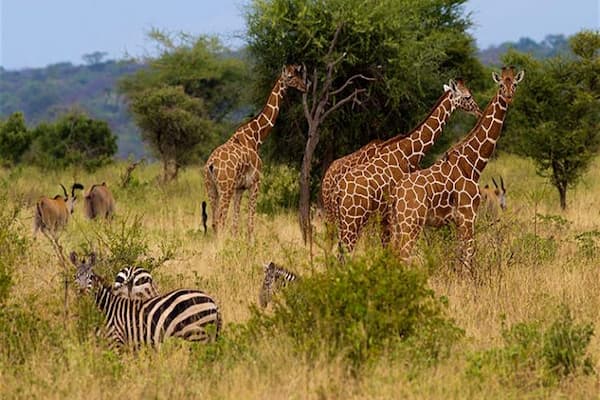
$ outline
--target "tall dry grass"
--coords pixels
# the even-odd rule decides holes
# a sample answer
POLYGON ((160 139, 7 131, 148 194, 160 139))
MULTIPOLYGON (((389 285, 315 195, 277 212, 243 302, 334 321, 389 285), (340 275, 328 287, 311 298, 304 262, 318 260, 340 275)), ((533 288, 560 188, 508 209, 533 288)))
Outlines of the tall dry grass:
MULTIPOLYGON (((150 350, 118 355, 109 351, 82 326, 83 307, 73 291, 69 292, 68 321, 63 316, 63 273, 50 243, 42 235, 30 243, 30 249, 13 273, 15 284, 5 307, 22 307, 41 318, 45 332, 17 363, 0 357, 0 398, 214 398, 231 399, 254 398, 293 399, 489 398, 598 398, 600 390, 598 375, 577 374, 554 385, 541 385, 524 378, 523 384, 492 374, 476 378, 467 373, 474 355, 503 345, 502 328, 530 320, 549 325, 561 305, 567 305, 578 321, 587 321, 600 328, 600 249, 586 247, 578 235, 600 228, 600 159, 568 195, 569 209, 563 213, 558 206, 558 196, 545 180, 536 176, 531 162, 504 154, 489 164, 481 182, 490 181, 492 176, 503 175, 508 191, 508 209, 498 224, 480 221, 477 230, 477 280, 455 274, 450 266, 456 244, 450 231, 425 233, 417 249, 422 268, 430 273, 429 283, 438 295, 448 297, 449 314, 466 333, 449 357, 434 366, 416 369, 399 359, 383 357, 357 377, 343 359, 320 357, 312 360, 293 350, 289 338, 281 335, 261 336, 245 351, 226 350, 216 362, 194 344, 172 340, 158 352, 150 350)), ((0 172, 0 178, 6 180, 9 204, 22 203, 23 211, 18 218, 18 230, 24 237, 31 238, 33 204, 40 195, 60 194, 59 182, 68 185, 77 180, 87 186, 106 181, 117 199, 117 224, 140 216, 149 255, 158 258, 170 250, 173 256, 153 271, 161 291, 183 286, 197 287, 215 296, 222 310, 225 332, 251 318, 250 307, 256 304, 264 264, 271 260, 306 275, 323 270, 322 258, 333 251, 319 241, 312 266, 308 250, 302 243, 295 213, 291 211, 257 217, 255 241, 248 241, 243 237, 204 235, 201 229, 200 204, 205 197, 199 166, 182 172, 179 181, 165 186, 157 181, 159 166, 151 164, 137 169, 132 187, 125 189, 116 187, 125 165, 115 164, 90 175, 74 170, 59 173, 27 169, 0 172)), ((81 201, 60 240, 66 251, 95 248, 99 232, 109 231, 104 222, 84 220, 81 201)), ((597 372, 600 368, 600 340, 594 335, 588 348, 597 372)), ((368 236, 359 242, 359 254, 378 242, 368 236)), ((29 335, 13 336, 27 345, 29 335)), ((25 323, 20 329, 34 329, 25 323)), ((318 231, 324 230, 317 220, 318 231)))

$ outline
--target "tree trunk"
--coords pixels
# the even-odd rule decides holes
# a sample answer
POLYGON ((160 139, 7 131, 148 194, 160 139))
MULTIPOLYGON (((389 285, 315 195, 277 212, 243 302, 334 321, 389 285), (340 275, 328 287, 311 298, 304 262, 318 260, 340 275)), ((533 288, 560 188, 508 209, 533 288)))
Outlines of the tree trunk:
POLYGON ((557 188, 559 193, 560 201, 560 206, 563 211, 566 210, 567 205, 566 202, 566 198, 567 186, 566 184, 561 182, 557 184, 557 188))
POLYGON ((318 126, 314 124, 309 124, 308 135, 302 162, 300 180, 299 218, 304 244, 308 242, 312 245, 312 228, 310 218, 310 174, 313 155, 319 140, 318 126))
POLYGON ((178 171, 178 166, 176 160, 167 158, 163 160, 163 180, 165 183, 177 179, 178 171))

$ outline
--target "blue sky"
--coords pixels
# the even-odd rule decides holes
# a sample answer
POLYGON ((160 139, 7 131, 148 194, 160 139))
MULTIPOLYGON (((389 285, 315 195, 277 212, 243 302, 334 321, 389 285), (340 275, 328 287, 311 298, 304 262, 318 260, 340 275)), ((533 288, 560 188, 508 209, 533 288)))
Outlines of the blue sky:
MULTIPOLYGON (((153 27, 173 31, 182 31, 194 34, 204 33, 217 34, 228 44, 235 47, 243 43, 239 38, 244 32, 243 7, 249 0, 11 0, 0 0, 0 65, 9 69, 28 67, 41 67, 49 64, 66 61, 81 63, 83 54, 99 51, 107 52, 110 58, 121 58, 126 54, 139 55, 152 48, 146 37, 146 32, 153 27)), ((465 11, 471 12, 475 25, 472 32, 479 46, 483 47, 527 36, 540 41, 546 34, 555 33, 572 34, 583 28, 598 29, 600 18, 600 0, 468 0, 465 11)))

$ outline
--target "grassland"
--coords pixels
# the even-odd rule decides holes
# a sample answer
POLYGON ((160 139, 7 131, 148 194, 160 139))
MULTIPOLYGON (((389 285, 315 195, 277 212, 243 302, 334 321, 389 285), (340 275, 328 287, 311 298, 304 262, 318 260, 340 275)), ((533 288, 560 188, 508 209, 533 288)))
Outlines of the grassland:
MULTIPOLYGON (((508 191, 508 209, 496 225, 481 220, 477 229, 477 279, 457 275, 450 266, 455 244, 448 233, 426 232, 418 247, 420 268, 428 272, 430 287, 448 299, 448 314, 465 333, 448 357, 431 366, 416 368, 405 360, 383 356, 371 363, 362 373, 354 375, 343 358, 320 356, 309 359, 293 349, 290 338, 282 334, 264 335, 253 342, 251 352, 228 352, 212 361, 193 344, 171 340, 159 352, 144 350, 138 353, 115 354, 93 338, 92 330, 82 322, 82 307, 74 292, 69 294, 68 319, 64 318, 62 268, 49 241, 42 237, 31 241, 32 207, 38 196, 59 194, 58 182, 81 181, 85 186, 105 181, 112 186, 118 205, 118 216, 111 226, 83 219, 81 202, 60 241, 67 251, 94 248, 100 232, 114 232, 140 216, 142 238, 149 244, 148 254, 158 259, 167 253, 169 259, 153 272, 161 291, 184 286, 201 288, 216 297, 224 318, 225 339, 234 324, 242 324, 251 317, 250 305, 256 304, 264 263, 273 260, 302 274, 323 270, 321 259, 331 251, 319 243, 315 248, 314 266, 301 240, 296 216, 292 211, 258 216, 255 241, 228 236, 219 238, 201 233, 200 203, 205 197, 199 167, 184 170, 177 182, 165 186, 158 183, 159 166, 153 164, 136 169, 134 186, 121 190, 116 184, 125 165, 117 164, 90 174, 72 170, 56 173, 27 168, 17 171, 0 171, 0 178, 7 181, 7 208, 21 203, 16 230, 29 240, 13 272, 14 285, 5 307, 21 307, 39 316, 39 320, 0 325, 4 339, 8 337, 23 357, 0 357, 0 398, 129 398, 308 399, 483 398, 487 399, 556 398, 583 399, 600 398, 599 374, 577 372, 551 383, 538 379, 539 369, 534 365, 514 367, 510 373, 502 372, 496 363, 473 373, 477 358, 491 349, 505 348, 504 330, 520 322, 531 322, 545 328, 551 325, 561 307, 568 307, 577 323, 600 327, 600 242, 593 232, 600 228, 600 159, 569 194, 569 210, 561 212, 555 190, 537 176, 530 161, 503 154, 487 167, 482 182, 490 181, 491 176, 503 175, 508 191)), ((596 371, 600 371, 600 341, 596 334, 586 349, 596 371)), ((358 255, 377 244, 376 240, 366 238, 359 243, 358 255)), ((515 361, 519 356, 517 347, 512 347, 515 361)), ((324 228, 316 221, 319 233, 324 228)))

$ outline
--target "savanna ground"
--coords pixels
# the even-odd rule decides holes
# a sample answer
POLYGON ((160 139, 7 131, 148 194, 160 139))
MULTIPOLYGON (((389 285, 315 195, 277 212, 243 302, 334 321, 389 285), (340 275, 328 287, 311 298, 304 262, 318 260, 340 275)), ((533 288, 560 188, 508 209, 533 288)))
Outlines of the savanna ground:
MULTIPOLYGON (((531 162, 504 154, 488 165, 481 182, 491 182, 491 176, 503 175, 508 191, 508 208, 497 225, 479 221, 477 232, 476 279, 458 274, 451 268, 455 244, 449 231, 427 231, 418 247, 419 265, 411 267, 424 273, 437 298, 447 299, 446 316, 465 333, 453 343, 448 354, 434 361, 420 364, 417 359, 381 353, 356 372, 342 354, 331 356, 325 349, 309 356, 292 343, 294 339, 282 332, 263 330, 244 346, 234 347, 234 330, 253 317, 264 264, 272 260, 305 276, 322 272, 331 254, 318 232, 313 267, 306 247, 302 244, 295 211, 281 211, 257 216, 255 241, 201 233, 200 203, 205 197, 199 166, 185 170, 175 184, 157 184, 158 165, 143 166, 134 172, 135 180, 129 188, 117 188, 125 164, 115 164, 90 175, 79 171, 52 173, 31 168, 0 172, 0 177, 7 182, 4 210, 23 204, 12 230, 25 238, 12 273, 13 286, 4 308, 16 310, 0 323, 4 351, 0 349, 0 398, 207 398, 236 399, 253 398, 296 399, 487 398, 600 398, 600 339, 589 330, 600 327, 600 234, 600 158, 569 195, 569 209, 561 213, 555 190, 536 175, 531 162), (107 181, 117 199, 118 215, 109 225, 83 219, 81 195, 72 219, 60 239, 65 251, 95 248, 101 257, 138 245, 162 292, 178 287, 197 287, 213 295, 221 307, 224 323, 221 346, 204 346, 171 339, 159 352, 144 350, 134 353, 115 354, 93 335, 97 319, 88 300, 78 298, 70 285, 67 320, 64 313, 64 271, 49 241, 43 235, 31 241, 33 204, 41 194, 59 194, 59 182, 70 185, 74 179, 86 185, 107 181), (574 349, 568 339, 575 335, 583 345, 574 349), (565 318, 566 309, 574 319, 565 318), (552 353, 560 360, 552 363, 552 353)), ((366 235, 359 245, 357 257, 378 246, 376 235, 366 235)), ((317 230, 322 233, 324 227, 317 221, 317 230)))

